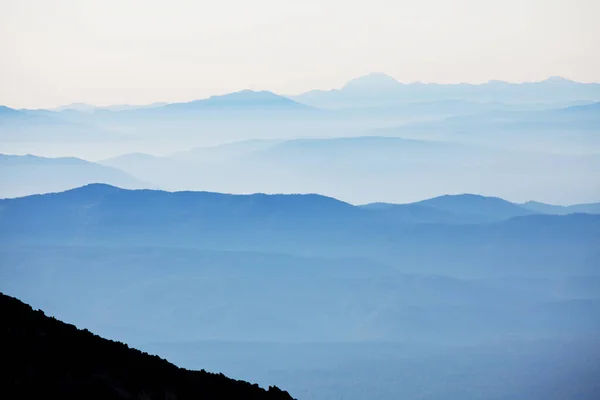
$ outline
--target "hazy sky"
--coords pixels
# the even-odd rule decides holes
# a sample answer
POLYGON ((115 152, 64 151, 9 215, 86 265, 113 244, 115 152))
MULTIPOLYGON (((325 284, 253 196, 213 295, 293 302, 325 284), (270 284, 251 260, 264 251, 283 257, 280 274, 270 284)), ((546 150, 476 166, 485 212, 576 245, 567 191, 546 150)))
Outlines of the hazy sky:
POLYGON ((0 103, 13 107, 48 107, 75 102, 84 102, 101 105, 124 103, 142 104, 157 101, 184 101, 249 88, 292 94, 315 88, 327 89, 341 86, 351 78, 374 71, 388 73, 403 82, 484 82, 491 79, 514 81, 540 80, 554 74, 581 81, 600 81, 600 0, 304 0, 300 1, 264 0, 0 0, 0 103))

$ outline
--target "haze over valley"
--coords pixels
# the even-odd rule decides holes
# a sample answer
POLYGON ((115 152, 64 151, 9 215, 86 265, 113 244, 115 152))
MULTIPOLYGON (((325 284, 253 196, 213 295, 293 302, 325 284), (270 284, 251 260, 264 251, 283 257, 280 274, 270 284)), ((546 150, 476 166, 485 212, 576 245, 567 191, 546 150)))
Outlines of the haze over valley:
POLYGON ((3 0, 0 15, 0 342, 3 396, 16 399, 165 400, 600 400, 600 51, 600 2, 592 0, 387 0, 223 1, 159 0, 3 0))
POLYGON ((600 195, 599 86, 554 78, 533 84, 403 85, 383 74, 374 74, 354 80, 340 90, 287 97, 268 92, 244 91, 187 103, 95 108, 78 104, 51 110, 2 110, 0 128, 4 154, 0 157, 0 260, 0 290, 77 326, 163 356, 187 368, 213 370, 266 386, 276 383, 300 399, 417 398, 556 398, 547 382, 557 379, 563 391, 580 390, 582 398, 592 398, 599 390, 592 377, 599 371, 596 337, 600 330, 596 315, 600 305, 600 195), (594 354, 584 363, 576 354, 594 354))
POLYGON ((74 188, 86 183, 106 183, 128 188, 142 187, 169 190, 204 190, 231 193, 319 193, 357 204, 379 201, 401 203, 447 194, 475 193, 506 198, 518 202, 533 200, 564 205, 593 202, 600 198, 600 186, 595 176, 600 169, 600 143, 597 133, 600 123, 600 84, 586 84, 555 78, 535 83, 514 84, 493 82, 479 85, 404 85, 384 74, 371 74, 352 81, 338 91, 312 92, 290 98, 264 91, 243 91, 185 103, 106 107, 65 106, 54 110, 16 110, 5 107, 0 112, 0 141, 5 155, 29 155, 46 158, 11 158, 11 167, 23 172, 2 169, 3 196, 8 197, 74 188), (119 170, 129 180, 103 175, 90 175, 88 180, 68 178, 70 173, 50 174, 41 184, 27 178, 14 189, 9 176, 31 173, 34 164, 43 169, 47 163, 61 163, 47 158, 79 157, 86 161, 119 170), (318 98, 368 98, 378 104, 358 104, 335 108, 314 101, 318 98))

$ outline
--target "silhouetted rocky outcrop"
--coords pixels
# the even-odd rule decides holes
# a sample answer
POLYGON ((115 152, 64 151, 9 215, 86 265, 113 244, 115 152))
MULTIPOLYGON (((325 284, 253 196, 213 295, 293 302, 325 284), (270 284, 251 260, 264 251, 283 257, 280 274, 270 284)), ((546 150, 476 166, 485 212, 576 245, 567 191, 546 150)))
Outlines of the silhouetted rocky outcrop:
POLYGON ((0 293, 0 339, 2 378, 2 397, 9 399, 125 399, 169 399, 173 400, 192 399, 292 399, 288 393, 275 387, 264 390, 257 385, 231 379, 221 374, 215 374, 204 371, 189 371, 178 367, 161 358, 130 348, 125 344, 104 339, 90 332, 47 316, 16 299, 0 293))

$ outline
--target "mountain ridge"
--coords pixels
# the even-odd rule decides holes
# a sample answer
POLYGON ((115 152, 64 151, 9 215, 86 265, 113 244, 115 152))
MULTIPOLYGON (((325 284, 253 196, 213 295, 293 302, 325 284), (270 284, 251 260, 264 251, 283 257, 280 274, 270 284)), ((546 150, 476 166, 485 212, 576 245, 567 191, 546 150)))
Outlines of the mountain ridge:
POLYGON ((546 103, 554 101, 568 101, 591 100, 600 101, 600 83, 582 83, 559 77, 550 77, 541 81, 515 83, 511 82, 493 80, 483 83, 474 84, 470 83, 451 83, 445 84, 416 82, 402 83, 387 74, 379 73, 371 73, 353 79, 338 89, 324 90, 317 89, 294 95, 288 97, 302 103, 321 108, 332 109, 349 107, 388 106, 423 101, 456 100, 481 101, 506 101, 510 103, 529 103, 539 101, 546 103))
MULTIPOLYGON (((217 196, 236 198, 258 198, 262 197, 269 198, 294 198, 292 197, 322 199, 358 209, 377 210, 384 210, 395 207, 401 207, 414 206, 419 207, 423 210, 432 209, 451 215, 466 215, 461 211, 452 208, 456 206, 467 207, 484 203, 506 207, 513 213, 508 212, 509 217, 538 214, 559 215, 566 215, 561 210, 573 210, 573 213, 587 213, 583 209, 596 210, 600 203, 587 203, 567 205, 554 205, 532 200, 522 203, 512 202, 499 197, 472 193, 452 194, 445 194, 413 202, 402 203, 376 202, 355 205, 337 198, 316 193, 264 193, 260 192, 241 194, 196 190, 167 190, 148 188, 138 188, 132 189, 120 187, 109 183, 91 182, 84 185, 64 190, 59 192, 32 194, 4 200, 13 200, 36 196, 36 197, 54 194, 68 193, 73 195, 93 193, 115 193, 127 191, 134 192, 156 193, 162 195, 184 195, 182 194, 217 196), (539 210, 545 207, 549 210, 556 209, 557 213, 549 212, 545 213, 539 210)), ((86 163, 90 162, 74 157, 48 158, 54 160, 63 160, 86 163)), ((137 156, 137 152, 124 155, 124 157, 137 156)), ((5 155, 0 154, 0 163, 5 155)), ((27 155, 37 159, 42 157, 27 155)), ((9 156, 13 157, 27 157, 25 156, 9 156)))
MULTIPOLYGON (((0 233, 3 242, 21 239, 15 232, 27 233, 33 237, 81 242, 96 240, 113 242, 118 235, 134 243, 177 242, 199 245, 237 243, 251 246, 252 242, 259 246, 278 247, 274 239, 295 246, 304 241, 307 246, 321 246, 320 239, 345 246, 363 237, 375 243, 392 234, 386 241, 392 240, 407 245, 412 241, 429 237, 433 240, 446 240, 454 234, 469 241, 494 240, 496 234, 509 239, 538 232, 545 225, 572 227, 582 234, 589 231, 591 235, 585 240, 593 240, 596 221, 600 215, 585 214, 553 215, 540 214, 501 200, 501 210, 494 208, 498 200, 480 197, 485 206, 480 211, 471 203, 455 205, 458 198, 451 197, 450 207, 440 207, 439 203, 444 197, 434 199, 438 209, 417 218, 410 214, 404 218, 392 208, 381 210, 371 210, 317 194, 268 195, 264 194, 238 195, 209 192, 168 192, 148 189, 128 190, 104 184, 92 184, 63 192, 0 200, 0 222, 3 227, 0 233), (59 223, 64 236, 54 235, 54 223, 59 223), (450 214, 459 215, 453 221, 445 218, 450 214)), ((409 206, 420 208, 421 212, 431 210, 418 203, 409 206)), ((550 233, 563 236, 559 229, 550 233)))

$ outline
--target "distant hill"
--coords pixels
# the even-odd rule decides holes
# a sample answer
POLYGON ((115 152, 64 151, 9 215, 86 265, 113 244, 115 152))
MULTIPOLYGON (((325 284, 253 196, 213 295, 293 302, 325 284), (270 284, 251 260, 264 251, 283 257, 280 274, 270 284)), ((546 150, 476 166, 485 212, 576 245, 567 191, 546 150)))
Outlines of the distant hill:
POLYGON ((543 110, 506 110, 496 111, 469 116, 459 116, 451 117, 444 121, 448 127, 457 126, 457 127, 466 126, 472 126, 477 125, 481 127, 483 124, 494 125, 501 127, 508 127, 519 124, 522 128, 531 129, 532 125, 537 128, 547 128, 551 125, 555 130, 565 124, 572 124, 579 129, 585 128, 589 126, 596 127, 600 124, 600 102, 590 104, 555 108, 543 110))
POLYGON ((50 110, 52 111, 69 111, 90 112, 94 112, 100 110, 104 110, 117 111, 138 109, 149 108, 154 108, 163 106, 169 103, 165 102, 157 102, 152 104, 140 105, 135 105, 123 104, 107 106, 96 106, 88 104, 82 103, 74 103, 57 107, 50 110))
POLYGON ((246 117, 250 116, 285 115, 297 113, 318 112, 315 108, 299 103, 293 100, 268 91, 261 91, 244 90, 240 91, 187 102, 171 103, 154 107, 116 110, 100 110, 92 115, 98 120, 138 122, 138 118, 149 118, 153 120, 174 123, 168 120, 172 117, 177 116, 188 121, 192 120, 201 115, 205 118, 209 116, 216 118, 234 114, 246 117))
POLYGON ((29 155, 20 156, 16 155, 6 155, 0 154, 0 197, 17 197, 41 193, 58 192, 88 184, 98 182, 116 185, 127 188, 145 188, 152 187, 151 184, 143 182, 123 171, 72 157, 58 158, 48 158, 29 155))
POLYGON ((291 399, 290 395, 274 386, 267 391, 255 385, 231 379, 219 374, 181 369, 158 357, 130 348, 125 344, 104 339, 89 332, 47 316, 16 299, 0 293, 0 308, 2 312, 0 335, 0 347, 2 351, 0 362, 3 372, 3 394, 9 398, 110 399, 199 399, 203 398, 218 399, 291 399))
POLYGON ((545 109, 499 109, 476 113, 449 116, 441 119, 425 121, 419 121, 372 131, 374 135, 412 137, 434 140, 453 141, 490 146, 518 151, 528 151, 534 153, 593 155, 600 155, 600 137, 596 134, 600 128, 600 101, 588 104, 563 107, 549 106, 545 109))
POLYGON ((525 203, 521 204, 521 207, 526 208, 539 213, 559 215, 565 215, 575 213, 579 213, 600 214, 600 203, 579 204, 575 205, 564 206, 556 205, 552 205, 534 201, 530 201, 525 203))
POLYGON ((120 134, 88 124, 61 118, 60 113, 43 110, 15 110, 4 106, 0 106, 0 141, 13 142, 35 141, 44 142, 66 141, 73 142, 119 140, 125 138, 120 134))
MULTIPOLYGON (((154 183, 164 189, 172 191, 193 190, 233 193, 319 193, 357 204, 381 201, 395 203, 418 200, 435 196, 440 193, 482 193, 521 200, 542 199, 564 204, 593 200, 600 195, 599 188, 593 181, 594 172, 600 168, 600 156, 575 154, 571 155, 519 149, 520 143, 507 140, 503 144, 514 145, 515 149, 499 149, 490 144, 475 144, 449 140, 419 139, 416 133, 412 139, 390 136, 376 136, 374 131, 373 136, 333 137, 238 141, 215 146, 196 147, 190 150, 160 157, 124 156, 100 161, 99 163, 119 168, 142 180, 154 183), (546 172, 551 168, 559 168, 562 173, 550 175, 546 172)), ((545 146, 549 142, 540 142, 542 134, 531 140, 532 146, 545 146)), ((481 135, 474 131, 468 135, 485 141, 488 135, 481 135)))
POLYGON ((256 108, 291 109, 307 110, 311 108, 285 97, 280 96, 268 91, 260 91, 245 90, 224 95, 212 96, 210 98, 184 103, 175 103, 166 105, 164 109, 192 109, 215 108, 243 108, 247 107, 256 108))
POLYGON ((89 112, 94 112, 97 108, 96 106, 84 103, 72 103, 70 104, 49 109, 49 111, 59 111, 57 112, 68 110, 68 111, 89 112))
POLYGON ((198 100, 146 107, 123 107, 98 109, 93 112, 82 112, 69 109, 53 113, 62 119, 81 124, 101 127, 107 130, 114 130, 135 138, 165 140, 167 132, 169 138, 197 145, 203 144, 198 138, 208 139, 206 143, 217 143, 237 139, 275 137, 284 134, 289 137, 299 132, 307 136, 306 125, 315 126, 315 121, 321 118, 323 111, 305 105, 267 91, 258 91, 244 90, 239 92, 231 93, 198 100))
POLYGON ((5 122, 7 118, 12 118, 19 117, 23 115, 21 112, 11 108, 4 106, 0 105, 0 121, 5 122))
POLYGON ((545 103, 587 100, 600 101, 600 84, 594 83, 581 83, 558 77, 552 77, 546 80, 538 82, 512 83, 501 81, 492 81, 482 84, 469 84, 465 83, 453 84, 424 83, 420 82, 401 83, 392 77, 381 73, 373 73, 352 80, 340 89, 328 90, 315 90, 289 97, 299 102, 319 108, 347 108, 378 107, 396 105, 405 103, 447 100, 459 100, 481 102, 497 101, 511 103, 545 103))
POLYGON ((469 194, 445 195, 413 203, 402 204, 382 203, 368 203, 359 207, 378 212, 390 218, 395 218, 406 222, 425 223, 476 223, 500 221, 515 217, 539 214, 558 215, 566 215, 579 213, 600 214, 600 203, 580 204, 565 206, 547 204, 535 201, 531 201, 524 203, 512 203, 500 198, 469 194))
POLYGON ((105 107, 98 107, 80 103, 65 106, 50 110, 23 110, 31 114, 42 114, 70 121, 96 123, 100 125, 117 122, 141 122, 137 119, 141 117, 157 121, 175 123, 168 118, 176 115, 187 119, 193 118, 196 113, 207 114, 215 114, 220 117, 224 114, 247 114, 303 112, 318 111, 312 107, 297 102, 293 100, 268 91, 241 90, 240 91, 187 102, 169 103, 155 103, 143 106, 118 105, 105 107))
POLYGON ((70 124, 60 119, 53 117, 53 113, 48 111, 41 112, 37 112, 33 110, 17 110, 4 106, 0 106, 0 127, 6 128, 11 127, 18 127, 25 126, 28 124, 33 126, 56 125, 62 125, 63 127, 70 124))
POLYGON ((595 116, 597 119, 600 118, 597 113, 600 113, 600 102, 595 102, 590 104, 576 105, 571 106, 564 109, 564 112, 570 114, 579 115, 582 113, 588 116, 595 116))
POLYGON ((414 203, 416 205, 431 207, 441 211, 449 212, 455 215, 459 215, 468 220, 472 218, 477 221, 494 221, 503 220, 519 216, 534 214, 537 212, 496 197, 489 197, 471 194, 462 194, 460 195, 446 195, 433 198, 414 203))

